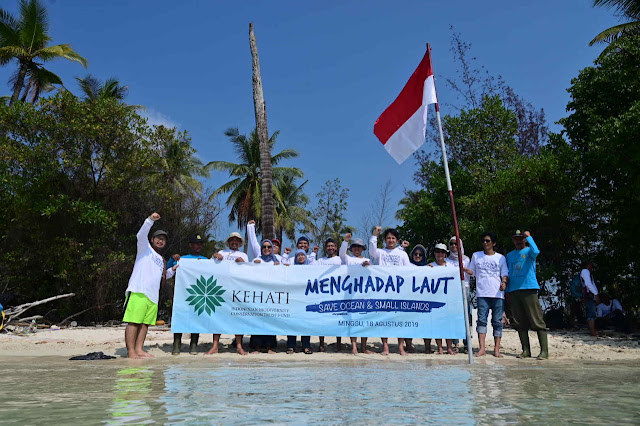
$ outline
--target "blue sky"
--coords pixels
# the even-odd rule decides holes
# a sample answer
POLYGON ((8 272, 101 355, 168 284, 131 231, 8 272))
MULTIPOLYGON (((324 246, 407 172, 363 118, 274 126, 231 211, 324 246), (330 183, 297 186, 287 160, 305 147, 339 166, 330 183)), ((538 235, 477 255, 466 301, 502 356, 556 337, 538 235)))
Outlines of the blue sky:
MULTIPOLYGON (((246 134, 254 127, 248 24, 254 22, 258 44, 270 131, 281 130, 276 149, 294 148, 301 156, 284 164, 302 168, 308 181, 307 193, 313 201, 323 182, 338 177, 350 191, 347 221, 357 227, 375 192, 390 178, 393 189, 392 205, 396 206, 406 188, 415 188, 412 177, 417 167, 411 159, 400 166, 386 153, 371 131, 376 118, 394 100, 424 54, 426 41, 431 43, 440 103, 455 102, 454 94, 446 87, 443 77, 453 77, 456 68, 449 50, 451 24, 472 47, 472 54, 494 75, 500 74, 521 96, 546 112, 552 129, 559 129, 553 123, 564 116, 571 79, 592 62, 602 48, 588 46, 588 41, 598 32, 619 22, 610 10, 592 7, 589 0, 518 2, 501 0, 488 2, 384 1, 246 1, 238 2, 142 0, 45 0, 49 10, 50 28, 54 43, 69 43, 91 63, 87 71, 77 64, 55 61, 47 67, 60 75, 70 91, 79 93, 74 77, 90 73, 103 80, 113 76, 129 87, 128 103, 145 105, 151 122, 176 126, 190 133, 201 160, 235 160, 231 145, 224 136, 225 128, 236 127, 246 134)), ((228 180, 226 175, 215 171, 206 184, 216 187, 228 180)), ((0 67, 0 81, 7 82, 14 67, 0 67)), ((15 13, 18 1, 2 1, 2 7, 15 13)), ((223 214, 219 237, 230 229, 223 214)), ((0 94, 11 93, 6 84, 0 94)))

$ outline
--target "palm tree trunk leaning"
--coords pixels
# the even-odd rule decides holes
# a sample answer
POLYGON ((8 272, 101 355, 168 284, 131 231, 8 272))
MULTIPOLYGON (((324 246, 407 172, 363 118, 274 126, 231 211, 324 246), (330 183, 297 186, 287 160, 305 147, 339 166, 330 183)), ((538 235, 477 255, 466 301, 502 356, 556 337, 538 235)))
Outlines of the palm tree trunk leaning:
POLYGON ((261 193, 261 224, 263 237, 271 239, 275 237, 274 217, 273 182, 272 176, 271 157, 267 121, 266 108, 261 79, 259 61, 256 40, 253 28, 253 23, 249 23, 249 31, 250 47, 252 58, 253 80, 253 94, 256 125, 256 129, 260 144, 261 193))

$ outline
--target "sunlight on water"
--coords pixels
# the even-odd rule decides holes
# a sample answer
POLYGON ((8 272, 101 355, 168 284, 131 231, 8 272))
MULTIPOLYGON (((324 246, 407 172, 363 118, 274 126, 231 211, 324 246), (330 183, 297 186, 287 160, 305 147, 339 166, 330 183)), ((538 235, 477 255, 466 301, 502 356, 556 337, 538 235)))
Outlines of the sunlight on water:
POLYGON ((48 358, 12 359, 3 361, 3 393, 0 403, 0 424, 134 424, 155 423, 188 424, 273 422, 318 423, 437 423, 446 422, 462 424, 516 422, 579 422, 634 423, 640 418, 637 401, 640 396, 640 366, 634 364, 572 363, 538 363, 534 361, 501 365, 467 365, 436 364, 413 360, 361 361, 313 364, 312 360, 286 363, 244 359, 236 361, 182 357, 178 359, 131 363, 125 360, 77 362, 48 358))

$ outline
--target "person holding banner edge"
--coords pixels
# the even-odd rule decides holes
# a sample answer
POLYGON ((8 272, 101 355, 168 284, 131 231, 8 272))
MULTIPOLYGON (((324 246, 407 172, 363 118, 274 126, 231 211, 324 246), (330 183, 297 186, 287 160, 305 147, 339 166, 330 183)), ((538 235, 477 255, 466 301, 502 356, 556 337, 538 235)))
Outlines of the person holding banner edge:
MULTIPOLYGON (((336 242, 332 238, 328 238, 324 244, 324 251, 326 256, 309 263, 315 265, 340 265, 343 263, 338 255, 336 242)), ((325 345, 324 336, 319 336, 319 352, 325 352, 325 345)), ((341 353, 342 349, 341 337, 336 337, 336 351, 341 353)), ((314 247, 314 252, 316 251, 317 247, 314 247)))
MULTIPOLYGON (((244 262, 248 262, 248 258, 246 254, 238 250, 244 243, 243 239, 238 232, 232 232, 226 241, 227 249, 221 250, 213 255, 212 258, 219 261, 234 261, 238 263, 244 262)), ((222 334, 213 334, 213 346, 205 355, 217 354, 219 350, 219 341, 222 334)), ((242 346, 242 334, 238 335, 235 335, 236 352, 240 355, 247 355, 247 353, 242 346)))
MULTIPOLYGON (((388 229, 384 231, 383 238, 385 240, 386 248, 378 249, 377 244, 378 236, 382 231, 381 226, 377 226, 374 231, 369 241, 369 252, 372 258, 379 266, 410 266, 411 263, 406 252, 397 246, 399 239, 399 232, 395 229, 388 229)), ((408 355, 404 348, 405 338, 398 338, 398 353, 404 356, 408 355)), ((389 355, 388 338, 381 338, 383 345, 383 350, 382 355, 389 355)))
MULTIPOLYGON (((205 241, 199 234, 189 237, 189 245, 190 253, 186 255, 181 256, 175 253, 167 263, 167 268, 171 268, 179 263, 180 258, 208 259, 206 257, 201 255, 202 248, 205 241)), ((182 333, 174 333, 174 340, 172 352, 172 355, 180 355, 181 345, 182 333)), ((193 355, 197 355, 197 346, 199 338, 199 334, 191 332, 189 353, 193 355)))
MULTIPOLYGON (((339 249, 339 256, 343 265, 361 265, 365 267, 370 265, 370 259, 363 257, 362 253, 366 248, 362 239, 357 238, 349 245, 352 237, 352 233, 346 233, 339 249), (353 256, 349 256, 347 253, 347 247, 352 252, 353 256)), ((367 349, 366 345, 368 337, 361 337, 361 351, 366 354, 371 354, 374 352, 367 349)), ((351 337, 352 350, 352 354, 356 355, 358 354, 357 343, 357 337, 351 337)))
MULTIPOLYGON (((306 250, 300 248, 295 251, 293 259, 295 266, 308 265, 309 263, 306 250)), ((310 342, 310 336, 301 336, 301 341, 303 348, 304 354, 310 355, 313 353, 311 349, 310 342)), ((296 345, 296 340, 297 336, 292 336, 288 335, 287 338, 287 354, 294 354, 296 345)), ((290 265, 284 264, 288 266, 290 265)))

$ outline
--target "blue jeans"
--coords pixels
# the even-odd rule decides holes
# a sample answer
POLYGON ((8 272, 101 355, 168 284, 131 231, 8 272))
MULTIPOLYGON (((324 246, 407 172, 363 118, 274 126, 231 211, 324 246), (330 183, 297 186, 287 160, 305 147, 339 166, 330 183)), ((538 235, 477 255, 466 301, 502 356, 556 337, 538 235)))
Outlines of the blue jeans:
POLYGON ((500 298, 484 297, 477 297, 478 312, 477 329, 478 334, 487 334, 487 323, 489 311, 490 309, 492 312, 491 322, 493 329, 493 337, 502 337, 502 331, 503 327, 502 323, 502 319, 504 311, 504 299, 500 298))
POLYGON ((587 321, 594 320, 596 319, 596 303, 595 298, 593 295, 589 294, 585 303, 586 309, 586 317, 587 321))

